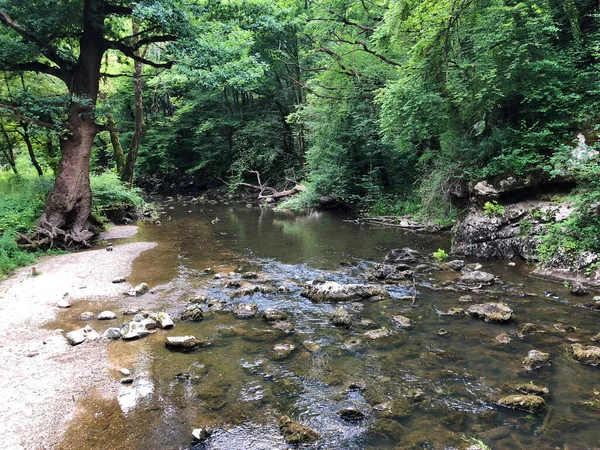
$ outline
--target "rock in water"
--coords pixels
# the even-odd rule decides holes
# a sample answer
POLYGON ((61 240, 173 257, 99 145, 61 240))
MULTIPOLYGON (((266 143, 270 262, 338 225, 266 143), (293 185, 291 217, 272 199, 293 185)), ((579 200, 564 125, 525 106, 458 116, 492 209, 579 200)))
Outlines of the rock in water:
POLYGON ((285 312, 277 309, 272 309, 271 307, 270 309, 266 309, 262 314, 263 319, 268 322, 270 323, 279 321, 283 321, 287 320, 288 316, 285 312))
POLYGON ((523 366, 527 371, 531 371, 536 370, 542 367, 549 366, 551 365, 550 353, 546 353, 536 350, 532 350, 528 352, 528 356, 524 358, 522 362, 523 366))
POLYGON ((383 260, 390 263, 397 263, 401 262, 410 263, 414 263, 423 260, 424 258, 419 252, 410 248, 406 247, 401 249, 394 249, 389 251, 383 260))
POLYGON ((321 283, 317 283, 313 282, 306 285, 301 295, 316 303, 323 302, 349 302, 362 299, 381 299, 389 297, 389 293, 384 289, 378 286, 357 284, 342 284, 331 281, 321 283))
POLYGON ((110 311, 104 311, 99 314, 98 313, 97 319, 100 320, 109 320, 116 319, 117 315, 114 312, 110 311))
POLYGON ((80 320, 84 321, 91 320, 95 317, 95 314, 89 311, 87 311, 80 314, 80 320))
POLYGON ((278 344, 273 347, 274 355, 274 359, 278 360, 286 358, 291 355, 291 353, 295 350, 295 346, 291 344, 278 344))
POLYGON ((363 412, 356 408, 351 407, 349 408, 343 408, 338 411, 338 415, 339 415, 341 419, 348 421, 359 421, 363 419, 364 419, 365 415, 363 412))
POLYGON ((74 346, 82 343, 87 340, 94 341, 100 338, 100 335, 88 325, 88 326, 70 332, 65 335, 66 338, 69 343, 74 346))
POLYGON ((493 274, 481 271, 463 271, 460 281, 464 283, 477 284, 481 283, 485 284, 493 282, 496 277, 493 274))
POLYGON ((187 307, 180 315, 181 320, 191 320, 197 322, 203 320, 203 312, 201 306, 197 303, 193 303, 187 307))
POLYGON ((123 283, 127 280, 123 277, 116 277, 112 279, 112 283, 116 284, 123 283))
POLYGON ((390 336, 393 332, 385 327, 383 328, 372 330, 370 330, 364 333, 364 336, 371 340, 374 340, 390 336))
POLYGON ((67 308, 71 307, 71 304, 64 298, 57 302, 56 306, 60 308, 67 308))
POLYGON ((279 418, 278 422, 279 428, 285 440, 289 444, 299 444, 318 440, 319 434, 310 428, 299 423, 284 415, 279 418))
POLYGON ((193 336, 179 336, 175 337, 168 337, 165 344, 166 348, 176 351, 190 352, 197 349, 208 345, 209 344, 205 341, 197 339, 193 336))
POLYGON ((544 399, 536 395, 511 395, 500 398, 497 403, 500 405, 508 408, 520 410, 536 414, 543 412, 546 406, 544 399))
POLYGON ((212 432, 213 431, 208 428, 204 427, 200 428, 197 428, 193 430, 192 431, 192 441, 193 443, 197 443, 202 442, 208 439, 212 433, 212 432))
POLYGON ((492 302, 488 303, 472 305, 468 310, 469 314, 475 317, 482 318, 487 322, 505 322, 511 320, 513 317, 513 310, 505 304, 501 302, 496 303, 492 302))
POLYGON ((352 316, 346 309, 342 307, 337 307, 330 319, 330 321, 335 327, 351 328, 353 324, 352 316))
POLYGON ((238 303, 233 306, 233 312, 237 319, 247 319, 251 318, 255 316, 258 310, 258 305, 256 304, 238 303))
POLYGON ((588 291, 584 285, 580 282, 576 282, 571 285, 570 286, 569 290, 571 294, 578 296, 583 296, 588 295, 588 291))
POLYGON ((120 339, 122 334, 120 329, 115 327, 107 329, 103 334, 102 337, 106 339, 120 339))
POLYGON ((460 271, 465 265, 465 261, 463 260, 451 260, 453 261, 449 261, 444 264, 447 268, 451 270, 460 271))
POLYGON ((141 322, 132 321, 128 323, 127 327, 123 330, 122 337, 123 340, 134 340, 148 335, 149 334, 145 324, 141 322))
POLYGON ((149 287, 147 283, 140 283, 132 289, 126 293, 130 296, 139 296, 144 294, 148 292, 149 291, 149 287))
POLYGON ((497 343, 507 345, 505 344, 510 344, 512 341, 511 337, 506 333, 500 333, 499 335, 495 337, 497 343))
POLYGON ((577 343, 570 346, 575 360, 583 364, 594 366, 600 365, 600 347, 594 346, 585 346, 581 344, 577 343))
POLYGON ((166 329, 173 328, 174 324, 172 319, 170 315, 165 312, 161 312, 157 314, 156 321, 159 327, 163 329, 166 329))
POLYGON ((394 324, 401 328, 410 328, 414 325, 413 324, 412 320, 404 316, 400 315, 395 315, 391 317, 394 324))

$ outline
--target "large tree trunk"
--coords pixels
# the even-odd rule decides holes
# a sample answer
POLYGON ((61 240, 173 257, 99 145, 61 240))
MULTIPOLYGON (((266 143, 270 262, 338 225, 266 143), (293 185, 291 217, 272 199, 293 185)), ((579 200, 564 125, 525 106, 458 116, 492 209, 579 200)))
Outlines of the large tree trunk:
POLYGON ((39 233, 50 237, 57 245, 69 247, 88 246, 93 233, 89 231, 87 220, 92 210, 92 195, 90 185, 90 157, 94 139, 99 130, 94 117, 94 110, 98 96, 102 58, 105 50, 103 37, 104 29, 103 0, 85 0, 83 30, 80 40, 80 53, 70 84, 70 92, 73 98, 67 124, 69 134, 61 140, 60 147, 62 155, 54 186, 48 197, 44 211, 39 222, 39 233))

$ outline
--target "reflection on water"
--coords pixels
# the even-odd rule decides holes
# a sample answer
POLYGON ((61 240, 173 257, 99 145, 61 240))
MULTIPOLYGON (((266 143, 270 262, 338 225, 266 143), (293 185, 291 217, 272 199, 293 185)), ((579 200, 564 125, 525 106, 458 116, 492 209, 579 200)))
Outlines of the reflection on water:
MULTIPOLYGON (((287 312, 296 332, 286 333, 257 318, 239 321, 229 311, 207 312, 201 322, 179 322, 173 330, 162 330, 139 341, 110 343, 111 364, 132 369, 134 385, 122 387, 117 401, 90 401, 71 427, 61 448, 140 449, 191 448, 191 429, 203 426, 216 427, 213 436, 195 449, 287 449, 275 421, 284 413, 319 432, 321 438, 311 448, 342 449, 381 449, 466 448, 470 438, 482 439, 495 449, 592 448, 597 445, 600 396, 597 369, 575 363, 566 350, 575 339, 587 343, 598 331, 596 314, 576 307, 561 286, 525 277, 527 266, 508 268, 504 262, 486 263, 486 268, 498 274, 506 284, 532 295, 499 293, 472 294, 476 302, 505 300, 515 311, 516 319, 507 325, 491 324, 465 316, 449 316, 442 313, 459 304, 460 293, 427 289, 434 281, 457 276, 452 273, 432 273, 418 284, 415 304, 401 299, 414 293, 412 285, 388 286, 393 299, 346 305, 354 320, 352 329, 334 328, 328 320, 336 305, 313 303, 299 295, 305 282, 316 279, 364 283, 373 261, 380 261, 388 249, 409 246, 425 253, 450 246, 447 238, 415 235, 398 230, 359 227, 329 213, 298 217, 257 209, 186 205, 166 205, 162 226, 145 225, 134 239, 157 241, 159 245, 136 260, 130 282, 146 281, 157 291, 140 298, 155 310, 163 309, 177 317, 189 301, 199 295, 235 302, 255 302, 261 310, 274 307, 287 312), (499 396, 512 393, 510 385, 521 382, 541 384, 550 388, 546 413, 540 416, 499 408, 496 403, 499 396), (164 348, 165 336, 190 335, 211 341, 211 345, 189 354, 169 352, 164 348), (551 353, 553 365, 535 373, 525 373, 520 362, 531 348, 551 353), (350 407, 359 409, 366 417, 356 423, 340 419, 338 410, 350 407), (382 327, 395 331, 390 337, 371 341, 363 333, 382 327), (391 316, 402 314, 415 321, 412 329, 397 329, 391 316), (529 321, 544 332, 520 339, 517 333, 529 321), (284 343, 296 346, 288 357, 278 357, 273 346, 284 343), (494 338, 503 331, 514 339, 509 346, 499 346, 494 338), (564 333, 552 325, 559 322, 576 326, 576 331, 564 333), (259 279, 242 279, 240 273, 256 271, 259 279), (255 293, 240 290, 256 284, 264 288, 255 293)), ((64 313, 61 324, 79 310, 64 313)))

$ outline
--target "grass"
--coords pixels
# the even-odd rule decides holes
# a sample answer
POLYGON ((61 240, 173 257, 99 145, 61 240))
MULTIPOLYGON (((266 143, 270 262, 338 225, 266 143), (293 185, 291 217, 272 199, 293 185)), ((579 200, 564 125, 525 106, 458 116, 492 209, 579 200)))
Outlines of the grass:
MULTIPOLYGON (((47 196, 53 186, 53 176, 47 175, 39 178, 35 171, 29 170, 25 161, 19 165, 20 173, 0 172, 0 279, 12 273, 16 268, 33 263, 36 256, 44 253, 40 252, 32 253, 18 248, 16 241, 19 233, 26 234, 34 230, 38 220, 42 213, 47 196)), ((103 210, 145 205, 138 189, 130 189, 123 185, 114 172, 91 176, 91 183, 93 194, 93 209, 96 215, 102 216, 103 210)))

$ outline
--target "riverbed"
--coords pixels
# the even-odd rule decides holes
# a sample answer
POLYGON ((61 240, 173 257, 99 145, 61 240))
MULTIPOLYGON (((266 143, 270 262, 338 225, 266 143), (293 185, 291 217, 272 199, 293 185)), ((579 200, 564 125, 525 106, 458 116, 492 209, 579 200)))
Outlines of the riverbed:
MULTIPOLYGON (((276 423, 284 414, 318 432, 319 439, 300 448, 339 449, 463 449, 480 439, 494 449, 597 448, 600 435, 596 426, 600 417, 600 388, 597 369, 574 361, 568 350, 573 341, 591 345, 590 338, 599 332, 597 312, 576 306, 582 299, 571 296, 563 285, 530 277, 533 267, 523 262, 482 262, 483 269, 498 276, 499 282, 489 289, 467 292, 439 289, 460 276, 454 271, 432 271, 410 283, 382 284, 367 278, 392 248, 411 247, 426 256, 439 248, 450 250, 449 236, 420 235, 397 229, 359 226, 336 214, 320 213, 298 216, 255 207, 204 204, 174 200, 160 202, 161 224, 143 224, 135 237, 112 242, 114 246, 135 241, 157 242, 157 246, 139 255, 127 280, 132 284, 149 283, 151 292, 135 298, 124 297, 98 306, 94 301, 79 301, 46 326, 68 330, 81 326, 80 313, 110 309, 118 313, 133 307, 170 313, 176 319, 191 302, 208 303, 212 298, 226 305, 223 311, 206 311, 200 322, 177 321, 172 330, 159 330, 139 340, 108 342, 107 347, 115 384, 121 386, 114 400, 91 394, 79 402, 79 412, 67 430, 60 449, 289 449, 276 423), (315 303, 300 295, 305 285, 316 280, 380 285, 389 291, 389 299, 342 303, 354 320, 350 328, 335 327, 329 320, 339 304, 315 303), (489 323, 466 315, 454 316, 445 314, 467 293, 474 303, 503 301, 514 310, 514 319, 506 324, 489 323), (498 406, 497 399, 512 392, 514 384, 531 382, 548 388, 545 410, 539 415, 498 406), (285 312, 294 330, 276 330, 259 316, 244 320, 236 318, 228 308, 235 303, 254 303, 261 312, 271 307, 285 312), (189 354, 166 350, 165 338, 189 335, 211 343, 189 354), (551 353, 552 365, 533 372, 524 371, 521 360, 533 349, 551 353), (191 430, 202 427, 213 429, 211 437, 200 443, 192 443, 191 430), (337 413, 344 408, 354 408, 365 414, 361 420, 345 421, 337 413), (387 338, 370 340, 365 333, 384 327, 394 333, 387 338), (391 318, 398 314, 412 319, 413 327, 399 329, 391 318), (131 370, 133 383, 120 385, 119 367, 131 370), (295 348, 283 358, 273 348, 279 344, 290 344, 295 348), (519 336, 525 323, 535 324, 539 333, 519 336), (500 346, 495 337, 506 332, 513 341, 500 346)), ((131 319, 120 315, 115 321, 90 323, 98 332, 131 319)))

